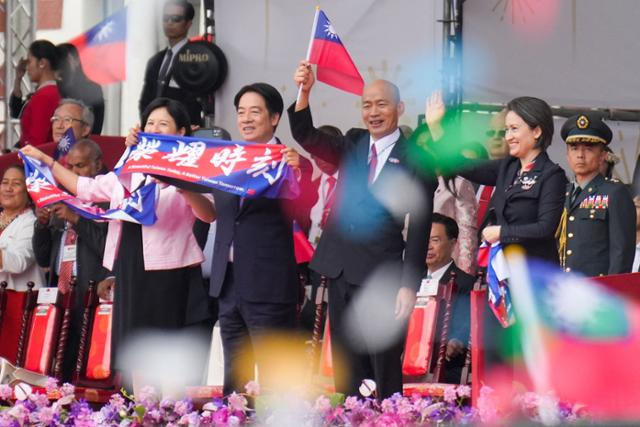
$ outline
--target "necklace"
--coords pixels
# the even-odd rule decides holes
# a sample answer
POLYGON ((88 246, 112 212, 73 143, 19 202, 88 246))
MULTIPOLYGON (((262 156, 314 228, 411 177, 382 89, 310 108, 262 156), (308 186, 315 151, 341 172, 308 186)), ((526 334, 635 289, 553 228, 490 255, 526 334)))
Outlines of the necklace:
POLYGON ((7 214, 6 216, 5 211, 0 212, 0 231, 4 231, 13 221, 23 213, 27 210, 25 209, 12 217, 8 219, 7 218, 7 214))

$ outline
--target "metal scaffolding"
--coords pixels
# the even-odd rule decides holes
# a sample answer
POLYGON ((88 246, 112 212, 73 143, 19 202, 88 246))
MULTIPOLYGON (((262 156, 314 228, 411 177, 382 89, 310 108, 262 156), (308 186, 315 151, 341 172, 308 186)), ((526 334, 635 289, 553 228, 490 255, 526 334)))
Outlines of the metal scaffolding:
POLYGON ((443 24, 442 43, 443 66, 442 71, 443 82, 442 87, 444 100, 448 106, 457 106, 461 104, 463 98, 462 79, 462 4, 464 0, 443 0, 443 19, 438 21, 443 24))
MULTIPOLYGON (((0 124, 1 132, 4 137, 2 143, 4 148, 12 148, 19 139, 20 131, 18 120, 11 119, 9 111, 9 100, 15 77, 15 67, 20 59, 26 57, 29 45, 34 41, 36 28, 36 0, 5 0, 0 3, 0 11, 4 13, 5 23, 4 32, 0 34, 0 46, 2 53, 0 60, 1 65, 5 70, 0 76, 0 83, 5 91, 0 94, 2 105, 1 119, 0 124)), ((24 93, 29 93, 31 89, 30 83, 26 74, 21 83, 24 93)))

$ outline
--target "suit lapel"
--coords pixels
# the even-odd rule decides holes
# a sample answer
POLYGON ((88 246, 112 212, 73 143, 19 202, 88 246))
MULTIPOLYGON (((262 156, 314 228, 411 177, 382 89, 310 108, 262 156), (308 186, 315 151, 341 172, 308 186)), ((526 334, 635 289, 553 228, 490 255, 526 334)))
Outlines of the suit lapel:
POLYGON ((390 153, 379 174, 377 178, 374 183, 375 186, 379 181, 384 180, 387 175, 389 175, 390 171, 404 163, 405 155, 405 144, 403 143, 404 139, 401 134, 397 141, 395 141, 390 153))
POLYGON ((517 194, 527 191, 536 185, 539 185, 540 177, 547 157, 546 153, 542 152, 538 156, 534 162, 532 169, 524 174, 524 177, 535 181, 529 186, 525 186, 520 182, 515 184, 519 161, 518 159, 509 166, 514 169, 508 171, 508 176, 512 177, 512 180, 509 184, 506 194, 506 200, 517 194))

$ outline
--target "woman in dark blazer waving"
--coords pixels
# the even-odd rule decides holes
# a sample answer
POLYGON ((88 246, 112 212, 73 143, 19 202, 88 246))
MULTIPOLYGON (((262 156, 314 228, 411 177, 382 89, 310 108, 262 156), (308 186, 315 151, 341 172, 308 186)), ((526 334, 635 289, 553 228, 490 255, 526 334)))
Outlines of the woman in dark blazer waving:
MULTIPOLYGON (((517 244, 524 248, 526 255, 558 263, 558 257, 555 239, 555 234, 563 209, 567 181, 563 169, 550 160, 546 152, 551 143, 554 129, 552 111, 548 104, 541 99, 530 97, 520 97, 512 100, 507 104, 507 112, 505 120, 506 130, 505 138, 509 149, 509 154, 506 158, 483 162, 473 163, 458 174, 476 183, 495 186, 490 206, 495 210, 495 225, 488 226, 482 230, 482 238, 489 243, 499 241, 506 245, 517 244)), ((427 100, 426 119, 434 141, 441 139, 444 133, 441 123, 445 110, 440 93, 436 93, 427 100)))

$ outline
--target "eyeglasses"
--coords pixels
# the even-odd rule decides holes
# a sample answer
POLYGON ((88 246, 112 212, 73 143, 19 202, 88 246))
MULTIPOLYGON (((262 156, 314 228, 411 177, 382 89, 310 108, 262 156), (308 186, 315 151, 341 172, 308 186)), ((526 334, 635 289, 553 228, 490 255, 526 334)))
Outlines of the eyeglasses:
POLYGON ((186 17, 182 15, 163 15, 163 22, 178 23, 182 22, 182 21, 186 20, 186 17))
POLYGON ((75 120, 76 121, 81 123, 85 123, 83 120, 74 118, 69 116, 62 117, 53 115, 50 120, 52 124, 56 124, 61 121, 66 126, 71 126, 75 120))
POLYGON ((486 131, 486 136, 490 138, 504 138, 506 134, 506 130, 502 129, 503 130, 495 130, 491 129, 486 131))

